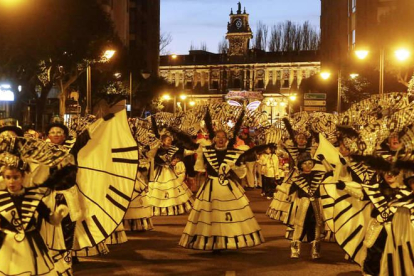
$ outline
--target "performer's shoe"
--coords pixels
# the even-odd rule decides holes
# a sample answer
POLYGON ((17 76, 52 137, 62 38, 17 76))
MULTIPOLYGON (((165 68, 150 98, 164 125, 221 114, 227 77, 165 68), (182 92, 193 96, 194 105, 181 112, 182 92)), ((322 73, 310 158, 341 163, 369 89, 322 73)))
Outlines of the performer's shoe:
POLYGON ((290 258, 298 259, 300 255, 300 243, 302 242, 298 241, 291 241, 291 256, 290 258))
POLYGON ((315 240, 311 242, 312 244, 312 248, 311 255, 312 259, 317 259, 321 258, 320 253, 320 241, 317 241, 315 240))

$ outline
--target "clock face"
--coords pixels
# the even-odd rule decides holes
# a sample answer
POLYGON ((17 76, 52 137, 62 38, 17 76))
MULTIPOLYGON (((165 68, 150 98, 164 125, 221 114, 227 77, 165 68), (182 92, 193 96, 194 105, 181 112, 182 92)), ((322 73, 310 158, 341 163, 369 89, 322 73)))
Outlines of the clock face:
POLYGON ((235 20, 235 25, 237 29, 240 29, 243 25, 243 23, 241 19, 239 18, 235 20))

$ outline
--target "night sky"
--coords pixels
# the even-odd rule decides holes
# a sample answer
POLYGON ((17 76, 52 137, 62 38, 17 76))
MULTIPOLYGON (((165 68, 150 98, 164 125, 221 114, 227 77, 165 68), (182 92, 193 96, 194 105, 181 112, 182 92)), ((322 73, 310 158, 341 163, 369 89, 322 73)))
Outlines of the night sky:
MULTIPOLYGON (((218 44, 225 36, 229 19, 230 9, 233 8, 233 12, 236 13, 238 0, 161 0, 161 33, 170 33, 173 39, 167 47, 168 53, 187 54, 192 43, 198 49, 203 41, 206 43, 208 51, 217 53, 218 48, 218 44)), ((320 0, 241 0, 242 10, 246 6, 246 11, 249 15, 250 26, 254 35, 258 20, 270 27, 276 24, 288 20, 301 24, 305 21, 309 21, 313 27, 319 28, 320 10, 320 0)))

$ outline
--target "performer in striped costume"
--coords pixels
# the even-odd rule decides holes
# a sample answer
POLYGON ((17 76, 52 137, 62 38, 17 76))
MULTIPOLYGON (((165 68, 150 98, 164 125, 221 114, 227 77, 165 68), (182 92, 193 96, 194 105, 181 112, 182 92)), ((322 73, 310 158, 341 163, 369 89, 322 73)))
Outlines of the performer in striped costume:
POLYGON ((59 205, 53 212, 41 201, 48 192, 47 188, 34 187, 30 188, 23 187, 24 180, 28 167, 19 157, 3 152, 0 157, 0 162, 3 165, 2 170, 3 181, 6 187, 0 191, 0 275, 40 275, 56 273, 54 267, 54 262, 49 255, 48 249, 39 232, 39 228, 43 219, 50 223, 56 225, 60 224, 61 220, 68 214, 67 206, 59 205))
POLYGON ((363 265, 363 272, 369 275, 414 275, 414 260, 413 256, 414 248, 414 195, 398 178, 400 171, 396 169, 388 171, 382 171, 378 175, 374 176, 370 183, 363 184, 364 191, 374 207, 371 213, 371 220, 365 236, 364 244, 367 248, 367 255, 363 265))
MULTIPOLYGON (((312 242, 312 258, 316 259, 320 258, 320 244, 321 236, 324 230, 324 222, 321 199, 320 196, 320 185, 327 177, 333 175, 332 171, 326 172, 312 170, 315 165, 315 162, 308 153, 303 153, 298 156, 298 167, 302 170, 300 174, 292 179, 292 184, 289 191, 284 191, 279 187, 280 190, 290 195, 296 193, 295 204, 296 202, 297 209, 294 220, 294 230, 291 245, 291 258, 299 258, 300 254, 300 246, 302 241, 307 235, 307 240, 312 242)), ((318 159, 324 163, 324 155, 318 155, 318 159)))
POLYGON ((171 162, 176 154, 184 154, 184 148, 179 148, 172 145, 172 137, 166 134, 161 136, 162 145, 157 149, 151 165, 150 174, 149 191, 148 196, 150 204, 153 207, 154 215, 178 215, 189 212, 192 208, 193 200, 188 193, 188 188, 184 181, 175 174, 174 169, 171 165, 171 162))
POLYGON ((249 205, 249 201, 245 195, 240 180, 246 173, 244 165, 237 166, 236 162, 243 152, 232 148, 232 143, 227 144, 228 140, 227 135, 224 131, 217 131, 215 135, 213 146, 207 146, 202 148, 202 154, 198 154, 195 170, 201 172, 207 171, 208 178, 199 190, 197 194, 193 209, 190 214, 182 236, 179 245, 186 248, 204 250, 240 249, 239 248, 256 246, 264 242, 260 228, 249 205))

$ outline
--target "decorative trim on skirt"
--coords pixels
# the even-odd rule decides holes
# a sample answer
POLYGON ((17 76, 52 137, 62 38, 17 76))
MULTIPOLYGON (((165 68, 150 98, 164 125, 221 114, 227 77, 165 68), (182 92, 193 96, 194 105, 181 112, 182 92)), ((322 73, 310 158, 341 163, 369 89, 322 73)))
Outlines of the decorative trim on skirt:
POLYGON ((145 231, 152 230, 154 227, 151 218, 142 218, 138 219, 124 219, 123 224, 124 222, 124 227, 126 231, 145 231))

